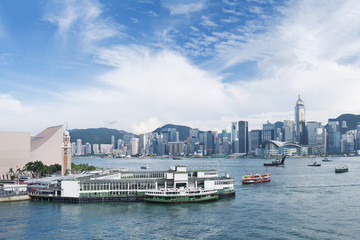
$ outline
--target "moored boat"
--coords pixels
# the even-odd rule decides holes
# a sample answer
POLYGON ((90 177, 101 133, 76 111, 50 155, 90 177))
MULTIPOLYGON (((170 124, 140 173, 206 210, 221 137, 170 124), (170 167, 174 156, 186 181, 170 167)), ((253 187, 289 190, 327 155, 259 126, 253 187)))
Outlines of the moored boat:
POLYGON ((249 175, 244 175, 242 178, 242 184, 247 184, 262 183, 271 181, 271 173, 265 173, 261 174, 255 173, 257 174, 249 175))
POLYGON ((179 189, 175 188, 167 189, 154 190, 145 192, 145 196, 144 201, 146 202, 161 203, 171 203, 169 204, 183 203, 202 202, 206 201, 217 200, 218 198, 218 190, 214 189, 207 190, 199 188, 186 188, 182 187, 179 189))
POLYGON ((342 166, 335 167, 335 173, 339 173, 348 172, 349 168, 349 167, 345 165, 340 165, 342 166))

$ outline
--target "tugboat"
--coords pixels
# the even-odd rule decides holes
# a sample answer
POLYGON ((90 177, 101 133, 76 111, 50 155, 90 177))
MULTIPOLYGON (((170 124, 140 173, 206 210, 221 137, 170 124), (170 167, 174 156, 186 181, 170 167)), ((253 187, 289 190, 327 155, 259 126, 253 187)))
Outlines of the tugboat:
POLYGON ((286 155, 284 155, 281 160, 281 162, 279 159, 275 159, 277 160, 270 162, 272 163, 264 163, 264 166, 284 166, 284 162, 285 162, 286 155))
POLYGON ((262 183, 271 181, 271 173, 267 173, 259 174, 257 173, 253 175, 244 175, 242 178, 242 184, 249 184, 262 183))
POLYGON ((335 167, 335 173, 339 173, 348 172, 349 168, 349 167, 345 165, 342 165, 338 167, 335 167))
POLYGON ((201 188, 191 188, 193 189, 181 187, 180 189, 175 188, 167 189, 153 190, 145 192, 145 196, 144 200, 145 202, 160 203, 166 203, 171 204, 184 203, 201 202, 214 200, 218 200, 218 191, 215 189, 206 190, 201 188))
POLYGON ((312 166, 316 167, 321 166, 321 164, 316 162, 314 162, 314 163, 307 166, 312 166))

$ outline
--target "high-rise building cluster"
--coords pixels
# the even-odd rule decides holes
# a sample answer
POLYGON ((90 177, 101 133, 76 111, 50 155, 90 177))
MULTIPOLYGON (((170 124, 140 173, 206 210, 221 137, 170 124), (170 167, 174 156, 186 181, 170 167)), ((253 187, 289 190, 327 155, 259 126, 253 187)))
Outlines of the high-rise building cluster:
POLYGON ((72 143, 72 154, 77 155, 109 155, 117 157, 126 156, 141 156, 150 155, 157 156, 168 155, 176 157, 179 156, 233 156, 250 155, 263 156, 290 155, 292 156, 332 154, 349 153, 360 153, 360 123, 358 123, 356 129, 347 131, 346 122, 339 122, 331 119, 325 127, 321 122, 311 121, 306 122, 306 117, 305 104, 299 96, 294 108, 294 120, 288 120, 280 121, 273 123, 268 121, 263 124, 262 129, 257 129, 249 130, 249 125, 248 121, 240 121, 232 122, 230 132, 224 129, 220 132, 208 131, 202 131, 196 128, 190 130, 185 134, 187 139, 180 139, 180 135, 176 128, 164 128, 159 132, 154 132, 142 134, 138 136, 131 134, 125 134, 122 139, 116 139, 113 135, 111 138, 111 144, 93 144, 92 146, 87 142, 84 146, 80 138, 72 143))

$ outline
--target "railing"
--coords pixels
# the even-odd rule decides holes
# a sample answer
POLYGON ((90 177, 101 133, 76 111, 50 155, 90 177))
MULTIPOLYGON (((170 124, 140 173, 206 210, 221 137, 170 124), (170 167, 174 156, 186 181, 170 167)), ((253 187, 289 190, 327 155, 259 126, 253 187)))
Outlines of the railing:
POLYGON ((0 192, 0 198, 7 197, 16 196, 20 196, 27 195, 30 193, 26 191, 15 192, 11 191, 3 191, 5 192, 0 192))
POLYGON ((196 189, 191 189, 187 188, 183 189, 177 189, 171 188, 173 189, 163 189, 152 191, 147 191, 146 190, 145 195, 184 195, 188 194, 195 195, 199 195, 215 193, 217 192, 217 190, 211 189, 212 190, 196 189))

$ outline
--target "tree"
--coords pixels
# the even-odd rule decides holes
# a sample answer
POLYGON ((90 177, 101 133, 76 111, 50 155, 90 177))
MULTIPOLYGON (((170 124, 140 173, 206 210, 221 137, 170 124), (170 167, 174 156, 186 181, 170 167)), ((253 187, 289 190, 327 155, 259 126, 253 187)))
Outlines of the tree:
POLYGON ((13 168, 10 168, 9 170, 10 178, 12 179, 16 178, 15 177, 14 173, 13 168))

